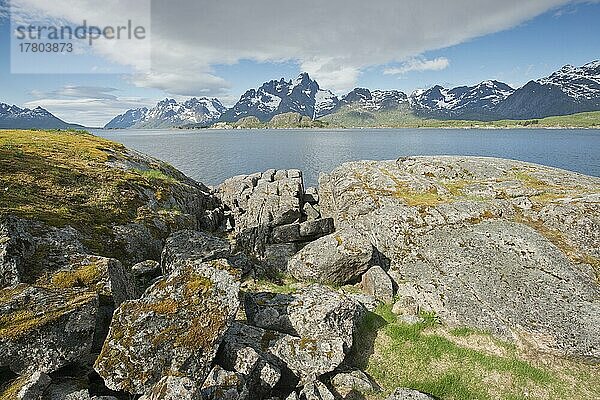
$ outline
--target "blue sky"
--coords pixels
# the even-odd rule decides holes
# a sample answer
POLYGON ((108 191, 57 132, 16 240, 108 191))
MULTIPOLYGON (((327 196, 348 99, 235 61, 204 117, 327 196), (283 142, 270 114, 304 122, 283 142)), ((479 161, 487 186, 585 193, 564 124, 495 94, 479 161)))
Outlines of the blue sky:
MULTIPOLYGON (((303 70, 309 70, 323 86, 341 94, 355 86, 385 89, 397 89, 407 92, 440 84, 447 87, 475 84, 485 79, 496 79, 517 87, 527 82, 547 75, 566 64, 581 65, 600 57, 600 2, 574 2, 557 0, 545 7, 538 1, 522 13, 531 12, 531 17, 494 9, 497 18, 487 15, 472 18, 489 18, 489 27, 467 22, 463 33, 460 26, 464 22, 465 14, 458 14, 454 25, 443 26, 434 19, 429 27, 427 19, 410 30, 389 32, 407 42, 394 47, 393 42, 383 44, 367 36, 385 34, 385 28, 357 33, 357 37, 366 36, 372 42, 363 44, 341 43, 340 47, 348 46, 345 51, 356 56, 332 55, 336 52, 335 41, 330 48, 326 40, 308 37, 305 42, 315 41, 311 48, 304 45, 303 37, 317 31, 321 35, 335 35, 341 28, 333 26, 322 32, 317 20, 311 31, 286 32, 287 26, 295 27, 295 22, 269 22, 281 25, 282 36, 273 40, 273 48, 262 39, 255 50, 246 43, 239 43, 238 33, 228 31, 225 25, 216 45, 213 37, 201 43, 193 38, 184 43, 181 58, 152 60, 153 64, 177 72, 169 75, 146 76, 142 78, 126 74, 70 74, 12 74, 10 63, 11 30, 9 18, 0 18, 0 101, 21 106, 41 105, 65 120, 92 125, 102 125, 118 113, 137 106, 150 105, 165 97, 183 98, 207 95, 219 97, 229 106, 246 90, 271 79, 292 78, 303 70), (433 39, 426 38, 437 26, 442 32, 433 39), (211 54, 204 58, 193 59, 196 45, 199 53, 211 54), (448 30, 449 46, 443 39, 443 29, 448 30), (186 65, 191 56, 197 71, 186 65)), ((181 42, 167 42, 172 24, 162 20, 159 7, 152 3, 152 43, 170 49, 181 42)), ((215 27, 203 33, 202 37, 212 35, 215 27)), ((254 27, 265 23, 257 20, 254 27)), ((414 10, 416 16, 423 10, 414 10)))

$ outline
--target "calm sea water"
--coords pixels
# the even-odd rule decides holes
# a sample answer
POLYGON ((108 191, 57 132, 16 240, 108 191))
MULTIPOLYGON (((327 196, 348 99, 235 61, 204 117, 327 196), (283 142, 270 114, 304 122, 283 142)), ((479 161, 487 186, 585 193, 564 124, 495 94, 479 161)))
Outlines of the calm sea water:
POLYGON ((328 172, 343 162, 355 160, 384 160, 413 155, 463 155, 490 156, 514 159, 558 167, 590 175, 600 176, 600 130, 551 130, 517 129, 513 130, 439 129, 359 129, 355 130, 128 130, 93 131, 94 133, 170 163, 191 177, 208 185, 215 185, 232 176, 271 169, 297 168, 304 171, 305 183, 309 186, 316 185, 319 173, 328 172))

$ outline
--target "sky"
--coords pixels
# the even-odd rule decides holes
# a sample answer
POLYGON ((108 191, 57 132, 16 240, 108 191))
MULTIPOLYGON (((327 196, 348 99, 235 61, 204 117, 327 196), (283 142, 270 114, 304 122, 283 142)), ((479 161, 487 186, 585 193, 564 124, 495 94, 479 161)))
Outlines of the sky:
POLYGON ((407 93, 439 84, 446 87, 475 84, 488 79, 496 79, 515 87, 548 75, 566 64, 581 65, 600 58, 600 1, 562 0, 441 0, 415 1, 397 0, 306 0, 302 2, 282 0, 171 0, 52 0, 0 0, 0 102, 26 107, 42 106, 62 119, 88 126, 101 126, 127 109, 153 105, 166 97, 182 100, 194 96, 216 97, 229 107, 246 91, 272 79, 291 79, 306 70, 322 87, 342 96, 356 86, 374 89, 398 89, 407 93), (120 26, 129 21, 144 28, 144 39, 98 39, 91 45, 75 42, 75 52, 68 54, 32 54, 19 52, 18 25, 79 26, 84 21, 101 27, 120 26))

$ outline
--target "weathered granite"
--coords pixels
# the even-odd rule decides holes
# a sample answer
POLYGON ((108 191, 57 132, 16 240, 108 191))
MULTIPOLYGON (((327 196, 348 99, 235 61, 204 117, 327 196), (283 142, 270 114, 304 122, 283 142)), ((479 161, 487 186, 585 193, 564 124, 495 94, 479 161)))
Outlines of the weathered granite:
POLYGON ((225 259, 209 261, 188 260, 168 276, 153 284, 140 299, 123 303, 115 312, 107 339, 94 367, 104 379, 107 386, 114 390, 124 390, 134 394, 146 393, 165 376, 172 375, 189 378, 196 382, 203 381, 210 370, 211 364, 224 334, 238 309, 239 273, 225 259))

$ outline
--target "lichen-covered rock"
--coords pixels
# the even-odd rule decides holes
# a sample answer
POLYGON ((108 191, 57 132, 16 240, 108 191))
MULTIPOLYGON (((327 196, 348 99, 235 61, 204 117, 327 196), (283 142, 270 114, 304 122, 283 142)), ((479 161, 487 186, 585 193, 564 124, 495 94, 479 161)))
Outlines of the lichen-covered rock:
POLYGON ((331 384, 336 393, 346 400, 348 397, 351 393, 363 394, 362 395, 376 391, 377 387, 365 373, 359 370, 356 370, 348 372, 342 372, 337 374, 331 378, 331 384))
POLYGON ((335 397, 323 383, 317 380, 306 384, 302 389, 298 397, 299 400, 335 400, 335 397))
POLYGON ((79 289, 51 289, 21 284, 15 287, 0 290, 0 367, 7 367, 16 373, 22 374, 37 371, 49 373, 71 363, 87 360, 90 354, 96 325, 96 316, 98 308, 98 296, 96 292, 79 289))
POLYGON ((270 362, 262 352, 260 353, 252 347, 237 343, 227 342, 217 357, 218 365, 225 367, 228 370, 237 372, 243 376, 249 392, 256 398, 261 398, 268 395, 281 379, 282 373, 279 367, 270 362))
POLYGON ((246 385, 244 377, 240 373, 225 370, 218 365, 213 368, 202 386, 202 398, 206 400, 240 400, 253 399, 258 397, 252 392, 251 393, 246 385))
POLYGON ((351 227, 365 234, 391 267, 388 272, 398 285, 400 298, 412 297, 421 309, 435 311, 443 321, 453 324, 464 324, 489 331, 506 338, 524 341, 541 349, 598 359, 600 345, 592 327, 600 318, 600 298, 598 280, 600 273, 599 243, 600 221, 600 179, 553 168, 511 160, 471 157, 409 157, 391 161, 365 161, 345 164, 320 178, 320 206, 323 216, 335 218, 336 227, 351 227))
POLYGON ((373 296, 384 303, 391 302, 394 296, 394 289, 392 280, 386 272, 379 266, 372 266, 362 277, 361 285, 365 293, 373 296))
POLYGON ((137 290, 140 295, 143 294, 146 289, 160 277, 162 276, 162 271, 160 265, 160 263, 154 260, 147 260, 136 264, 132 266, 132 273, 134 277, 137 290))
POLYGON ((413 389, 403 388, 397 388, 386 400, 435 400, 435 398, 427 394, 418 391, 413 389))
POLYGON ((343 229, 309 243, 288 262, 288 271, 295 279, 330 284, 344 284, 360 277, 369 267, 374 254, 372 245, 369 239, 354 229, 343 229))
POLYGON ((138 298, 139 293, 134 281, 132 272, 119 261, 115 259, 85 254, 75 254, 66 258, 65 262, 65 266, 55 271, 40 278, 36 281, 36 285, 52 288, 60 288, 64 289, 73 288, 85 288, 89 290, 95 291, 100 295, 110 297, 116 306, 127 300, 138 298))
POLYGON ((186 377, 172 376, 165 376, 151 389, 149 393, 141 397, 140 400, 203 400, 199 385, 198 383, 186 377))
POLYGON ((438 316, 451 323, 477 327, 511 339, 525 338, 541 348, 558 350, 562 353, 600 358, 600 337, 596 334, 600 321, 600 290, 591 267, 574 263, 555 246, 532 228, 512 222, 502 221, 485 221, 475 225, 440 227, 414 239, 411 254, 393 261, 392 268, 399 283, 399 294, 413 296, 422 308, 435 311, 438 316))
POLYGON ((40 399, 51 381, 51 378, 45 373, 37 371, 30 375, 25 375, 12 382, 2 391, 0 391, 0 399, 13 400, 27 400, 40 399))
POLYGON ((24 226, 23 221, 13 217, 8 217, 0 220, 0 288, 2 288, 20 283, 24 272, 26 259, 32 256, 34 249, 34 242, 33 237, 29 234, 24 226))
POLYGON ((260 173, 244 176, 238 176, 229 179, 219 186, 217 194, 223 203, 234 213, 235 229, 239 232, 251 227, 265 225, 278 226, 292 223, 300 219, 301 215, 303 196, 303 184, 301 171, 295 170, 269 170, 264 173, 260 173))
POLYGON ((227 240, 213 236, 204 232, 189 230, 183 230, 174 233, 167 239, 161 255, 161 267, 164 275, 166 275, 173 271, 175 264, 189 260, 206 261, 230 257, 231 251, 231 246, 227 240))
POLYGON ((196 382, 202 382, 210 370, 211 364, 224 334, 238 309, 239 273, 225 259, 206 261, 190 260, 182 264, 171 274, 152 285, 139 300, 125 302, 115 312, 107 339, 94 368, 104 379, 108 387, 114 390, 124 390, 133 394, 142 394, 149 391, 163 377, 171 375, 189 378, 196 382))
POLYGON ((245 297, 245 309, 247 318, 250 324, 265 329, 273 330, 304 338, 323 340, 336 339, 341 339, 345 345, 346 349, 351 349, 353 342, 353 335, 356 327, 364 313, 364 308, 358 303, 328 287, 314 284, 302 289, 296 293, 290 294, 256 293, 248 293, 245 297))
MULTIPOLYGON (((324 340, 297 337, 236 322, 231 327, 226 334, 222 347, 222 357, 226 359, 234 359, 241 350, 248 347, 253 349, 265 359, 284 370, 290 370, 303 382, 307 383, 315 380, 319 376, 332 371, 343 362, 345 355, 345 343, 339 338, 324 340)), ((288 376, 281 379, 286 382, 292 381, 292 377, 288 376)))

